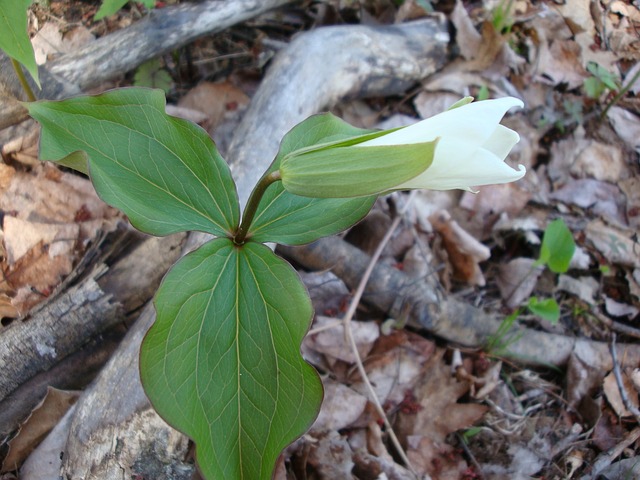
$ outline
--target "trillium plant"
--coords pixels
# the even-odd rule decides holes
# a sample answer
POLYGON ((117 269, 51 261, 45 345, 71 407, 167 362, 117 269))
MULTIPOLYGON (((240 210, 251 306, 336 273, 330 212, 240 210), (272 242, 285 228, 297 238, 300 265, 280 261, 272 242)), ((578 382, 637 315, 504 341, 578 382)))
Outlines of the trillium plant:
POLYGON ((242 214, 232 174, 207 133, 194 124, 166 115, 164 93, 158 90, 131 88, 56 102, 40 101, 26 104, 31 116, 41 123, 40 157, 87 172, 102 199, 125 213, 134 227, 153 236, 197 229, 215 238, 182 258, 169 270, 155 296, 156 320, 143 341, 140 353, 140 374, 144 388, 155 409, 168 423, 195 440, 198 465, 205 479, 270 479, 280 452, 310 427, 320 408, 323 392, 318 374, 300 355, 300 345, 314 315, 309 297, 295 270, 263 243, 272 242, 293 245, 307 243, 350 227, 367 213, 378 196, 392 191, 411 189, 470 189, 479 185, 516 181, 524 175, 524 167, 514 170, 503 161, 518 140, 518 134, 499 123, 509 109, 523 104, 512 97, 473 103, 467 97, 442 114, 407 127, 386 131, 359 130, 330 114, 314 115, 293 128, 282 140, 278 154, 253 191, 242 214))
MULTIPOLYGON (((499 124, 508 109, 523 106, 519 99, 505 98, 474 103, 467 97, 440 115, 403 128, 380 132, 356 128, 329 114, 314 115, 296 126, 281 139, 279 152, 252 192, 242 214, 236 187, 229 168, 207 133, 195 124, 166 115, 164 92, 136 87, 60 101, 35 101, 24 104, 31 116, 41 124, 40 157, 88 174, 101 199, 124 212, 133 226, 146 233, 159 236, 186 231, 202 231, 214 238, 179 260, 165 276, 155 296, 156 321, 143 340, 140 353, 140 374, 143 386, 154 408, 168 423, 195 440, 198 467, 205 479, 270 479, 280 452, 310 427, 319 412, 323 391, 318 374, 300 355, 301 343, 313 316, 310 299, 295 270, 264 243, 303 244, 345 230, 365 216, 379 195, 406 189, 471 189, 476 186, 516 181, 525 174, 524 167, 514 170, 503 161, 520 138, 517 133, 499 124)), ((0 4, 0 48, 12 57, 15 69, 29 97, 33 98, 19 63, 25 66, 37 82, 38 71, 26 31, 26 8, 32 0, 21 0, 0 4)))

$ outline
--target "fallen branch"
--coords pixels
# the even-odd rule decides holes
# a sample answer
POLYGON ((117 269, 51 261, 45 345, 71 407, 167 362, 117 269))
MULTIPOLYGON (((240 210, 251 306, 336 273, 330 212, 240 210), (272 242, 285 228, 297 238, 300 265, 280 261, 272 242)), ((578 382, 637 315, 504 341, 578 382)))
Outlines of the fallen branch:
MULTIPOLYGON (((448 341, 469 347, 482 348, 491 336, 495 334, 500 324, 500 319, 477 308, 452 298, 444 298, 433 280, 412 278, 387 265, 377 265, 368 284, 363 300, 397 318, 409 318, 415 324, 448 341)), ((507 346, 506 354, 525 363, 544 365, 564 366, 578 348, 583 359, 585 349, 591 351, 593 368, 608 370, 613 367, 608 345, 603 342, 580 339, 517 327, 510 332, 515 340, 507 346)), ((329 237, 303 247, 280 247, 280 251, 287 257, 310 270, 330 270, 343 280, 350 288, 355 288, 370 261, 368 255, 338 237, 329 237)), ((615 346, 624 364, 636 366, 640 361, 640 345, 619 344, 615 346)))
MULTIPOLYGON (((266 169, 277 151, 279 141, 289 128, 310 115, 329 107, 340 100, 368 95, 399 93, 409 85, 434 72, 444 61, 448 39, 444 22, 437 20, 428 20, 415 23, 377 28, 354 26, 319 29, 301 35, 278 55, 235 136, 230 155, 233 171, 237 179, 240 198, 246 200, 255 179, 266 169)), ((146 477, 154 477, 154 471, 148 456, 141 462, 136 463, 142 452, 153 452, 157 455, 165 455, 164 462, 181 471, 189 471, 190 466, 161 440, 165 437, 156 430, 151 434, 132 426, 131 419, 156 417, 146 399, 139 382, 137 358, 141 339, 155 318, 153 308, 149 305, 92 387, 87 390, 77 404, 71 425, 62 470, 64 478, 83 478, 120 479, 133 473, 131 465, 142 465, 136 473, 146 477)), ((190 234, 190 248, 202 243, 205 237, 201 234, 190 234)), ((54 465, 60 459, 50 458, 54 465)))
MULTIPOLYGON (((206 1, 184 3, 176 6, 153 10, 143 19, 128 27, 105 36, 72 53, 65 55, 39 68, 44 90, 40 92, 32 82, 37 97, 44 99, 60 99, 95 88, 110 79, 123 75, 146 61, 177 49, 204 35, 216 33, 278 7, 291 2, 291 0, 204 0, 206 1)), ((14 101, 11 96, 22 99, 23 93, 7 57, 0 52, 0 130, 28 118, 27 111, 14 101)))
MULTIPOLYGON (((153 294, 165 272, 178 256, 184 235, 161 238, 146 238, 126 232, 115 232, 108 237, 118 243, 107 249, 102 241, 91 250, 101 254, 97 258, 89 252, 86 258, 75 270, 62 286, 63 291, 33 311, 25 318, 17 320, 0 332, 0 412, 0 439, 13 430, 42 398, 49 384, 60 388, 73 383, 77 377, 86 375, 88 370, 97 370, 98 357, 91 357, 90 352, 85 353, 85 362, 80 364, 72 355, 86 347, 88 343, 136 314, 139 309, 153 294), (122 241, 129 245, 122 251, 122 241)), ((95 345, 92 350, 100 350, 101 346, 95 345)), ((103 364, 108 357, 101 356, 103 364)))

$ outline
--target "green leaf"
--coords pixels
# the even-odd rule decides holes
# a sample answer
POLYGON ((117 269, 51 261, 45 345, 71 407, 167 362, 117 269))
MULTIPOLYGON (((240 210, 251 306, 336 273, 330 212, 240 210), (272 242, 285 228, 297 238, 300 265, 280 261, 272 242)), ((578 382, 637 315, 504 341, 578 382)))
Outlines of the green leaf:
POLYGON ((595 77, 589 77, 583 80, 583 85, 586 95, 590 98, 595 99, 599 98, 604 91, 605 87, 604 83, 599 79, 595 77))
POLYGON ((129 0, 104 0, 94 18, 96 21, 108 16, 112 15, 119 11, 129 0))
MULTIPOLYGON (((297 245, 311 242, 320 238, 340 232, 356 223, 366 215, 375 201, 375 196, 350 199, 322 199, 302 197, 287 192, 279 181, 268 188, 260 204, 255 218, 250 229, 249 237, 258 242, 274 242, 291 245, 297 245)), ((333 145, 337 142, 344 142, 351 138, 366 135, 376 136, 380 133, 357 128, 328 113, 310 117, 293 128, 282 140, 279 152, 269 171, 277 170, 283 157, 292 152, 319 145, 333 145)))
POLYGON ((140 358, 141 378, 147 394, 159 414, 173 426, 190 436, 197 445, 196 456, 201 471, 208 479, 266 479, 271 477, 277 457, 284 448, 310 427, 319 410, 322 398, 322 387, 316 371, 300 356, 300 346, 311 320, 312 306, 304 287, 294 270, 264 245, 250 242, 239 248, 226 238, 213 240, 181 259, 165 277, 155 299, 157 318, 143 341, 140 358))
POLYGON ((40 88, 38 72, 38 67, 35 60, 35 54, 28 35, 27 26, 27 10, 32 0, 0 0, 0 43, 0 49, 4 50, 8 56, 16 60, 25 66, 40 88))
POLYGON ((616 91, 620 89, 619 82, 615 74, 611 72, 605 68, 595 62, 589 62, 586 69, 598 79, 608 88, 611 90, 616 91))
POLYGON ((79 150, 86 152, 89 159, 89 171, 96 190, 104 201, 126 213, 134 227, 151 234, 163 235, 190 230, 204 231, 216 235, 226 235, 234 231, 238 224, 239 210, 237 196, 229 168, 217 151, 213 142, 204 130, 190 122, 169 116, 165 112, 165 97, 161 91, 138 88, 130 88, 108 92, 102 95, 78 97, 60 102, 34 102, 26 105, 31 115, 42 124, 40 155, 42 159, 55 161, 79 150))
POLYGON ((173 83, 172 79, 168 72, 163 68, 159 59, 155 58, 144 63, 138 67, 134 76, 134 85, 141 87, 158 88, 168 93, 173 83))
MULTIPOLYGON (((94 20, 99 20, 105 17, 110 16, 118 12, 129 0, 104 0, 100 8, 94 17, 94 20)), ((137 3, 141 3, 148 9, 155 7, 156 0, 141 0, 137 3)))
POLYGON ((546 264, 553 273, 563 273, 567 271, 576 247, 572 234, 562 219, 557 219, 548 224, 543 237, 540 253, 540 256, 535 265, 546 264))
POLYGON ((529 310, 534 314, 554 324, 557 323, 560 317, 560 309, 558 304, 553 298, 545 299, 539 299, 535 297, 529 298, 528 306, 529 310))

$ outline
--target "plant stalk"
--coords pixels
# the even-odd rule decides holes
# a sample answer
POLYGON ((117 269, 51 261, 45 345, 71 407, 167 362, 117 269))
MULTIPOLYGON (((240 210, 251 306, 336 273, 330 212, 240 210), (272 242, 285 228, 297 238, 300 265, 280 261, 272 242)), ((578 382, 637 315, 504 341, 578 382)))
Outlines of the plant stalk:
POLYGON ((17 60, 11 58, 12 65, 20 83, 27 96, 29 102, 34 102, 37 100, 25 76, 21 66, 17 60))
POLYGON ((601 115, 601 119, 605 118, 610 108, 618 102, 629 90, 640 76, 640 70, 638 70, 632 78, 615 96, 606 106, 604 110, 601 115))
POLYGON ((281 180, 280 171, 275 171, 264 175, 258 182, 251 193, 247 203, 243 212, 241 223, 234 235, 233 240, 236 245, 240 245, 244 244, 247 234, 255 215, 260 202, 267 188, 274 182, 281 180))

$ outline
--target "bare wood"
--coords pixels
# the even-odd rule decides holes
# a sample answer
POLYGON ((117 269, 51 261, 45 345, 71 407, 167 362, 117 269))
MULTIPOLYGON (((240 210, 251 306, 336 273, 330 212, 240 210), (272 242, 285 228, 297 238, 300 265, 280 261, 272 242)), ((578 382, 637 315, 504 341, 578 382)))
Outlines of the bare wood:
MULTIPOLYGON (((144 237, 132 233, 122 232, 111 235, 117 240, 111 250, 104 249, 104 256, 96 259, 89 252, 87 261, 97 261, 88 275, 80 267, 64 282, 73 284, 59 295, 55 295, 45 304, 34 311, 26 318, 11 324, 0 332, 0 434, 7 434, 23 419, 22 414, 40 401, 37 394, 31 389, 47 380, 57 382, 61 385, 68 384, 77 373, 71 368, 74 363, 72 358, 64 367, 59 364, 83 348, 88 342, 135 314, 137 309, 152 296, 165 272, 178 257, 184 234, 164 238, 144 237), (58 377, 54 378, 43 373, 57 368, 58 377), (119 251, 123 240, 130 244, 124 252, 119 251), (16 409, 16 399, 22 399, 20 403, 16 409), (29 389, 30 396, 23 393, 29 389), (83 277, 74 279, 73 275, 83 277)), ((108 358, 102 356, 103 364, 108 358)))
POLYGON ((205 0, 205 1, 185 3, 178 6, 152 10, 144 19, 125 29, 120 30, 89 44, 84 48, 50 63, 47 70, 60 79, 77 86, 80 90, 85 91, 98 85, 106 79, 113 78, 132 70, 145 61, 184 46, 202 35, 215 33, 290 2, 292 0, 205 0))
POLYGON ((449 39, 444 20, 429 19, 407 24, 374 28, 363 26, 321 28, 298 37, 283 51, 279 54, 261 84, 259 93, 253 100, 231 143, 228 153, 242 204, 246 201, 251 190, 277 153, 280 140, 293 126, 310 116, 329 108, 346 99, 395 94, 404 91, 413 84, 435 72, 444 64, 449 39))
POLYGON ((56 301, 47 305, 25 321, 15 322, 5 329, 0 336, 0 399, 3 399, 25 381, 38 373, 49 369, 68 354, 75 351, 91 337, 120 321, 122 316, 119 305, 98 286, 97 280, 107 269, 99 266, 87 281, 66 291, 56 301))
MULTIPOLYGON (((146 61, 181 47, 204 35, 215 33, 290 2, 290 0, 206 0, 181 4, 173 7, 152 10, 145 18, 129 27, 103 37, 75 52, 63 56, 39 68, 39 72, 44 90, 40 91, 30 78, 32 88, 39 99, 59 99, 78 94, 98 86, 106 80, 118 77, 135 68, 146 61)), ((23 93, 7 57, 0 51, 0 130, 29 118, 26 111, 10 97, 24 100, 23 93)))
MULTIPOLYGON (((363 298, 367 302, 397 318, 409 318, 417 325, 451 342, 469 347, 480 348, 486 344, 491 335, 495 334, 500 323, 500 319, 472 306, 452 298, 444 298, 440 293, 436 284, 428 280, 416 280, 389 266, 380 264, 376 266, 363 298)), ((612 363, 606 343, 580 339, 523 328, 514 328, 511 338, 518 339, 507 347, 513 358, 530 364, 565 366, 575 349, 588 349, 595 364, 604 370, 611 369, 612 363)), ((329 237, 302 247, 279 247, 281 252, 298 263, 312 270, 330 270, 343 280, 349 287, 355 288, 369 263, 369 256, 355 247, 336 237, 329 237)), ((640 345, 620 344, 615 347, 626 365, 637 365, 640 360, 640 345)))
MULTIPOLYGON (((291 126, 310 115, 331 106, 340 100, 366 95, 399 93, 410 84, 434 72, 444 61, 445 47, 448 40, 444 21, 430 20, 417 23, 378 28, 355 26, 320 29, 303 34, 279 55, 257 93, 249 110, 236 134, 230 154, 234 175, 241 180, 238 185, 240 197, 245 201, 252 187, 251 178, 257 178, 266 169, 277 151, 279 140, 291 126), (312 78, 321 88, 315 90, 306 88, 312 78), (348 62, 339 60, 343 53, 348 55, 348 62)), ((147 306, 135 326, 97 380, 78 402, 72 422, 62 468, 63 478, 118 479, 131 474, 131 460, 141 449, 138 443, 143 442, 148 446, 151 439, 144 431, 133 439, 126 432, 131 431, 131 420, 143 415, 155 416, 140 386, 137 361, 141 338, 154 319, 153 307, 147 306)), ((207 238, 201 234, 190 234, 188 249, 195 247, 207 238)), ((178 456, 171 458, 172 469, 189 469, 178 456)), ((165 451, 162 445, 156 443, 154 451, 165 451)))

